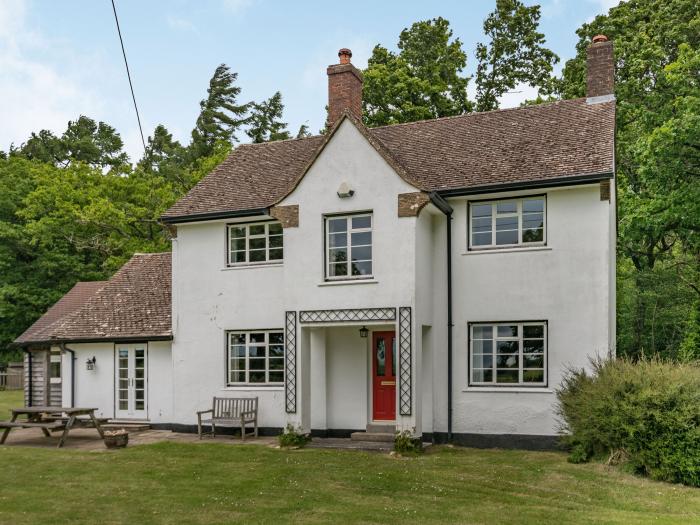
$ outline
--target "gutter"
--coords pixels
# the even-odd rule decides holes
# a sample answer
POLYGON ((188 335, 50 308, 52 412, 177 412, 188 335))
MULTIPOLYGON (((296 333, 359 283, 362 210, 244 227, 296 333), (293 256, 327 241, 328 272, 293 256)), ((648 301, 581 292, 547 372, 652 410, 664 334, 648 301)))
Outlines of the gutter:
POLYGON ((452 296, 452 218, 453 209, 445 199, 436 192, 432 192, 429 196, 432 203, 441 211, 446 215, 446 248, 447 270, 447 387, 448 391, 447 404, 447 437, 448 443, 452 441, 453 390, 452 386, 453 380, 453 319, 452 296))
POLYGON ((60 343, 59 347, 66 352, 70 352, 71 356, 71 408, 75 406, 75 364, 77 359, 75 356, 75 351, 67 347, 65 343, 60 343))
POLYGON ((252 208, 252 209, 233 211, 216 212, 195 214, 170 217, 165 216, 161 216, 160 219, 164 224, 173 224, 193 222, 218 220, 222 219, 244 217, 260 215, 268 215, 269 208, 252 208))

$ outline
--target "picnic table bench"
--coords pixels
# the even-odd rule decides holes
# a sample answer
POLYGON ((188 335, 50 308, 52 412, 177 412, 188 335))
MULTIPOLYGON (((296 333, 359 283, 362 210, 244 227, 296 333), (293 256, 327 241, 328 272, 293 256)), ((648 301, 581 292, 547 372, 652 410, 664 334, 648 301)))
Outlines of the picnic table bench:
POLYGON ((12 417, 10 421, 0 421, 0 429, 5 429, 0 439, 0 445, 4 444, 11 431, 16 428, 40 428, 46 437, 50 437, 50 431, 64 430, 58 444, 58 449, 63 446, 72 428, 95 428, 102 439, 104 435, 101 424, 106 419, 95 417, 96 408, 70 407, 44 407, 28 407, 12 409, 12 417), (26 415, 26 419, 18 421, 18 416, 26 415))
POLYGON ((200 411, 197 412, 198 422, 198 435, 201 440, 203 433, 202 425, 211 425, 211 433, 206 433, 215 437, 216 433, 216 425, 227 426, 240 426, 241 430, 241 437, 244 441, 247 434, 246 429, 248 424, 253 424, 253 429, 251 433, 254 437, 258 436, 257 416, 258 408, 258 398, 224 398, 214 397, 211 409, 200 411), (207 419, 202 419, 202 415, 211 413, 211 417, 207 419))

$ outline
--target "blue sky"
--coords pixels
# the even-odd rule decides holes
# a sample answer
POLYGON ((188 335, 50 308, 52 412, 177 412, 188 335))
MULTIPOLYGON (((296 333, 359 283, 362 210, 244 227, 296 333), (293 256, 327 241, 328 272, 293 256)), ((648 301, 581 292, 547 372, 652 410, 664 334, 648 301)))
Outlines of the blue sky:
MULTIPOLYGON (((174 0, 116 0, 117 7, 145 135, 149 135, 157 124, 162 123, 183 143, 187 143, 211 74, 219 63, 225 63, 238 73, 243 101, 265 99, 280 89, 285 105, 285 119, 294 133, 305 121, 315 133, 322 125, 327 94, 326 65, 336 62, 339 47, 352 48, 354 64, 363 69, 374 45, 379 43, 394 50, 400 31, 415 21, 441 16, 448 19, 468 54, 468 73, 473 72, 475 44, 483 39, 481 22, 495 6, 495 0, 449 1, 375 1, 174 0)), ((0 151, 25 141, 30 132, 46 128, 58 133, 64 131, 67 121, 83 114, 117 127, 133 160, 141 154, 140 140, 109 0, 0 0, 0 151)), ((616 4, 617 0, 542 0, 541 28, 550 46, 564 61, 573 55, 577 27, 616 4)), ((535 93, 525 85, 503 98, 502 107, 514 106, 535 93)))

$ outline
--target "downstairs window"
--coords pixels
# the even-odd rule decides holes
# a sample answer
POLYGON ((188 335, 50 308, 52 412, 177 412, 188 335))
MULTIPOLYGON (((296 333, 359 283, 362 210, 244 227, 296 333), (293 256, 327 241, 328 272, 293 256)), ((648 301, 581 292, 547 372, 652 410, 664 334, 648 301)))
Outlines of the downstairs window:
POLYGON ((246 384, 282 384, 284 380, 284 336, 282 330, 276 331, 233 331, 228 333, 227 366, 227 385, 232 386, 246 384))

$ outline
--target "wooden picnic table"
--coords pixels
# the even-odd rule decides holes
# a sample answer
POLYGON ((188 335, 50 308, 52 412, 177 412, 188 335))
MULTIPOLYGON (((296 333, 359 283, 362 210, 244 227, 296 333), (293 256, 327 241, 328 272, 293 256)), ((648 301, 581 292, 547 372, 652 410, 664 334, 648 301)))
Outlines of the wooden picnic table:
POLYGON ((101 420, 95 417, 96 408, 38 406, 40 407, 27 407, 12 409, 12 417, 10 421, 0 421, 0 429, 4 428, 4 432, 0 438, 0 445, 4 444, 11 430, 15 428, 40 428, 46 437, 50 436, 50 430, 56 431, 62 428, 63 432, 58 444, 58 449, 63 446, 71 429, 76 428, 95 428, 102 439, 104 434, 100 424, 101 420), (26 416, 25 420, 18 420, 18 416, 26 416))

